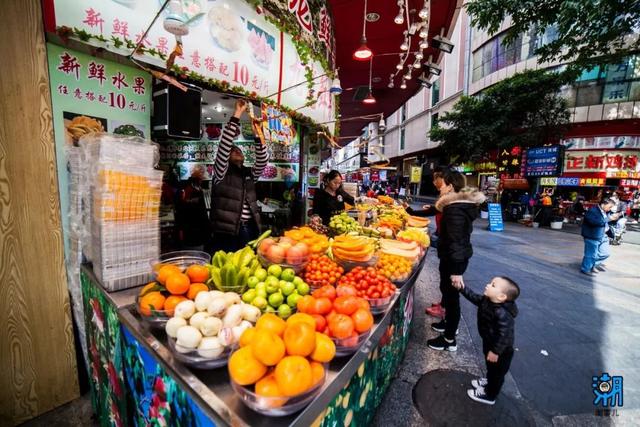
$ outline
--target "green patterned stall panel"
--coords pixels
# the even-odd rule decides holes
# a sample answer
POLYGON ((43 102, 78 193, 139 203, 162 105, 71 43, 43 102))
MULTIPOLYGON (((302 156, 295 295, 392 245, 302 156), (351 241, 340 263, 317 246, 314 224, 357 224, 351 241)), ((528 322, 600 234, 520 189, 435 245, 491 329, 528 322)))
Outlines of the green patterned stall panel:
POLYGON ((92 404, 94 412, 97 416, 101 427, 118 426, 127 426, 126 404, 121 351, 121 329, 116 307, 109 302, 99 284, 94 281, 82 270, 81 279, 88 355, 87 355, 92 404))
POLYGON ((403 358, 409 339, 413 310, 414 288, 402 295, 395 307, 388 327, 376 348, 369 354, 367 359, 362 363, 357 372, 316 421, 313 426, 369 426, 403 358))

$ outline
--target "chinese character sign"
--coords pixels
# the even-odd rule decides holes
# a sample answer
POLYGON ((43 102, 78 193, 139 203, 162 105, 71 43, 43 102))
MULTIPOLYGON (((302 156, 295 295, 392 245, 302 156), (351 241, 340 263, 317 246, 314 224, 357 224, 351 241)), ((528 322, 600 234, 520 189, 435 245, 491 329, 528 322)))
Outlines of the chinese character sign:
POLYGON ((606 172, 610 174, 618 176, 622 173, 635 173, 640 172, 640 167, 638 160, 640 156, 640 152, 636 151, 608 150, 595 150, 591 151, 583 150, 577 150, 573 151, 567 151, 564 158, 565 168, 565 172, 606 172))
POLYGON ((562 163, 562 147, 558 145, 545 147, 533 148, 526 151, 526 165, 524 169, 525 176, 556 176, 561 173, 562 163))

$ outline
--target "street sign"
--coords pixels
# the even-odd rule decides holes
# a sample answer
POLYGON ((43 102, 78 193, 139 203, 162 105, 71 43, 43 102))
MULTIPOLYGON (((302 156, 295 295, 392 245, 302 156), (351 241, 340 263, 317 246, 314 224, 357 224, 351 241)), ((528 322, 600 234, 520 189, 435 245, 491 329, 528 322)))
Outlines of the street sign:
POLYGON ((504 231, 504 227, 502 215, 501 206, 499 203, 488 203, 489 225, 489 231, 504 231))

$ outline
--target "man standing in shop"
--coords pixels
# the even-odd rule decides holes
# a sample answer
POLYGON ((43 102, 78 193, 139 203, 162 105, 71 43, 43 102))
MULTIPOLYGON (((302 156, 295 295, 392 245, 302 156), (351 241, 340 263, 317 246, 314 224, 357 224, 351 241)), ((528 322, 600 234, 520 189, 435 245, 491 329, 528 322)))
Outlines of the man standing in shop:
MULTIPOLYGON (((253 167, 244 167, 244 156, 240 148, 233 144, 234 139, 240 130, 240 118, 247 109, 247 104, 242 100, 237 100, 234 114, 223 130, 217 153, 214 167, 213 186, 211 194, 211 213, 210 217, 213 234, 213 240, 211 246, 211 252, 218 250, 234 251, 243 247, 258 236, 260 225, 260 214, 257 202, 255 184, 267 165, 268 155, 266 147, 260 139, 255 137, 255 162, 253 167)), ((253 123, 255 135, 257 125, 253 123)))

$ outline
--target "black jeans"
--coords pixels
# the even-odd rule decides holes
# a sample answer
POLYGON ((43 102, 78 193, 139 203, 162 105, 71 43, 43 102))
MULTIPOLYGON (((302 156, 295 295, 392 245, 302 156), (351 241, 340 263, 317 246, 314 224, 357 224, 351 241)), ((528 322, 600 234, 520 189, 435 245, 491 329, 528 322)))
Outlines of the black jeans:
POLYGON ((247 245, 247 243, 257 238, 259 234, 258 228, 256 222, 252 220, 248 222, 240 224, 238 235, 225 234, 221 233, 214 233, 210 248, 207 252, 214 253, 219 250, 223 250, 227 252, 234 252, 242 248, 247 245))
POLYGON ((442 305, 445 310, 445 329, 444 336, 449 340, 455 339, 455 334, 459 324, 460 318, 460 296, 458 291, 452 286, 450 277, 452 274, 451 269, 446 260, 441 260, 439 265, 440 279, 440 290, 442 294, 442 305))
POLYGON ((495 400, 499 393, 504 382, 504 378, 509 370, 514 351, 512 347, 507 348, 504 352, 498 356, 498 361, 494 363, 486 360, 487 355, 491 348, 483 341, 483 353, 485 357, 487 372, 487 379, 488 383, 485 388, 485 392, 488 399, 495 400))

